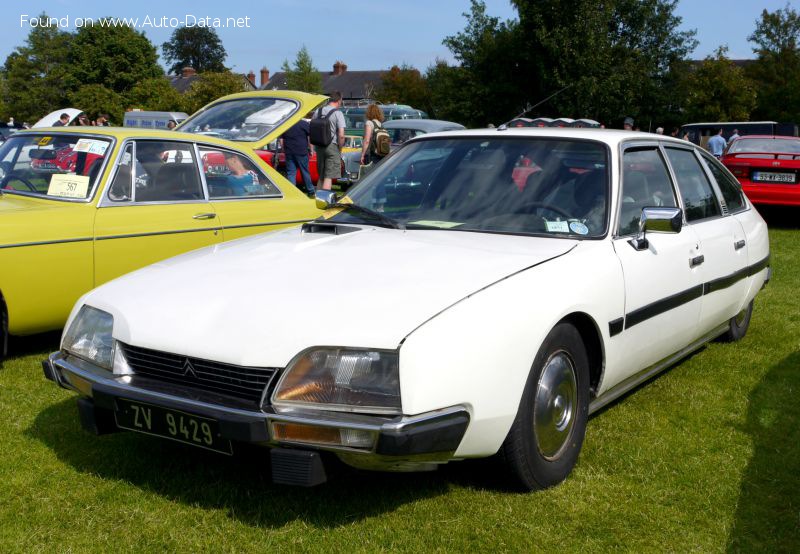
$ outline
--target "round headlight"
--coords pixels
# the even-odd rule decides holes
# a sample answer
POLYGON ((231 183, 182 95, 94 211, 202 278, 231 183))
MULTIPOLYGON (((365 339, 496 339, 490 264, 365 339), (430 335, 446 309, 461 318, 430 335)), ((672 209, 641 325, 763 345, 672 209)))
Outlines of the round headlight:
POLYGON ((395 351, 366 350, 339 348, 315 348, 301 355, 292 362, 283 375, 272 397, 272 403, 275 409, 305 407, 330 410, 383 414, 401 414, 399 375, 399 354, 395 351))

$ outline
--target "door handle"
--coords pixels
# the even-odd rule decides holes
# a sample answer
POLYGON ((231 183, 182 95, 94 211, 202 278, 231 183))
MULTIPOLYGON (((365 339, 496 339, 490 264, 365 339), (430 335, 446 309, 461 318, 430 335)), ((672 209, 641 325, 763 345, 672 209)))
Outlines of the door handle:
POLYGON ((199 213, 194 215, 193 214, 193 219, 199 220, 212 219, 216 217, 216 213, 199 213))
POLYGON ((744 239, 737 241, 734 244, 734 246, 735 250, 739 250, 743 248, 745 248, 744 247, 746 243, 744 239))
POLYGON ((694 257, 690 259, 690 268, 691 268, 695 267, 704 263, 704 255, 700 255, 694 257))

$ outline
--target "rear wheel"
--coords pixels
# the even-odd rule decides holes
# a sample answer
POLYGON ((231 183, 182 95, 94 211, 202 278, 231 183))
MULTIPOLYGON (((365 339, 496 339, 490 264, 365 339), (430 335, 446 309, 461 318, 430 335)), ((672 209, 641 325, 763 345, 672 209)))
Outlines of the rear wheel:
POLYGON ((514 423, 499 452, 513 485, 522 490, 538 490, 556 485, 567 477, 577 461, 584 437, 588 416, 589 394, 589 366, 585 348, 579 333, 572 325, 563 323, 556 326, 545 339, 534 361, 514 423))
POLYGON ((728 330, 718 338, 722 342, 734 342, 742 339, 746 334, 749 327, 753 309, 754 302, 752 299, 749 304, 735 316, 728 321, 728 330))

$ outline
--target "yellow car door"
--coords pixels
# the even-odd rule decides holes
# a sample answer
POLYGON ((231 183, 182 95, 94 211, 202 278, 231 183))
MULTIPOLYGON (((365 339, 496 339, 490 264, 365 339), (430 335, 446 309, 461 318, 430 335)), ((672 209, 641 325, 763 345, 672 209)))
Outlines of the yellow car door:
POLYGON ((256 157, 219 146, 198 144, 198 149, 203 175, 214 212, 218 215, 224 240, 229 240, 257 233, 270 231, 293 226, 320 216, 313 202, 271 168, 256 157))
POLYGON ((94 223, 95 286, 128 272, 169 257, 221 241, 220 220, 205 195, 193 142, 177 140, 151 139, 135 139, 125 144, 113 176, 99 204, 94 223))

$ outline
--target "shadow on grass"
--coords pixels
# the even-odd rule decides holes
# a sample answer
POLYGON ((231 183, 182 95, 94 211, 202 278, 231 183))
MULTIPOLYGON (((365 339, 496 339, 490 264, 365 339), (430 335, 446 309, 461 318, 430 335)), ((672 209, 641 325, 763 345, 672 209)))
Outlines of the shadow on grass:
POLYGON ((800 208, 789 206, 758 205, 757 209, 767 223, 769 228, 784 229, 800 229, 800 218, 797 217, 800 212, 800 208))
POLYGON ((12 359, 29 355, 45 350, 48 354, 59 349, 60 343, 61 331, 52 331, 50 332, 21 337, 10 336, 8 346, 8 354, 5 360, 0 359, 0 369, 2 369, 4 361, 12 361, 12 359))
POLYGON ((800 404, 797 397, 800 390, 800 352, 795 352, 771 368, 764 378, 750 394, 747 418, 743 431, 751 435, 754 452, 743 475, 735 519, 728 542, 728 552, 800 552, 800 404))
POLYGON ((298 519, 320 527, 336 527, 395 510, 401 505, 445 494, 451 485, 496 489, 501 485, 493 481, 495 472, 480 471, 488 462, 462 462, 445 466, 438 471, 427 473, 391 473, 361 472, 345 466, 332 457, 325 460, 330 481, 326 484, 310 489, 272 485, 269 450, 249 445, 236 445, 236 455, 229 457, 130 432, 101 436, 91 435, 80 428, 75 398, 73 397, 43 410, 26 431, 27 435, 47 445, 61 460, 80 472, 122 481, 188 505, 227 510, 229 517, 253 526, 276 528, 298 519))

